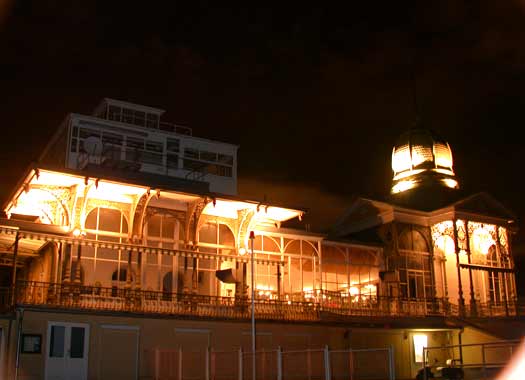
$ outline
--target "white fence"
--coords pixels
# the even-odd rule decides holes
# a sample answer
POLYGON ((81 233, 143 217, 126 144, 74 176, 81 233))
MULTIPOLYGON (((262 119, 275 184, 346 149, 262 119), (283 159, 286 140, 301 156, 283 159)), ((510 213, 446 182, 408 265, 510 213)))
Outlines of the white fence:
POLYGON ((518 349, 520 344, 520 340, 505 340, 485 343, 456 345, 433 347, 427 347, 423 349, 423 366, 428 366, 435 376, 440 376, 447 377, 443 373, 460 370, 464 380, 493 380, 501 370, 509 364, 513 355, 518 349))
MULTIPOLYGON (((321 349, 294 350, 286 351, 279 348, 274 350, 261 350, 255 352, 256 374, 256 380, 337 380, 341 379, 356 380, 395 380, 393 348, 333 350, 325 347, 321 349)), ((247 352, 240 349, 236 351, 216 351, 211 348, 204 351, 186 351, 181 348, 177 350, 156 349, 145 351, 144 356, 146 371, 144 379, 165 380, 251 380, 253 356, 251 351, 247 352)))

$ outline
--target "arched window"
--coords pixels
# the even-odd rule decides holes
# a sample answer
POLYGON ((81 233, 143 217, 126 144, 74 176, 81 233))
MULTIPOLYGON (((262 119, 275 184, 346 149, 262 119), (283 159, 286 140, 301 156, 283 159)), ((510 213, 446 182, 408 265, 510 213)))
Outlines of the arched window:
MULTIPOLYGON (((128 252, 117 249, 97 247, 82 246, 82 261, 86 260, 86 283, 89 285, 99 281, 103 287, 107 287, 114 286, 112 278, 116 263, 117 272, 127 265, 128 259, 128 252)), ((90 211, 85 220, 86 239, 109 242, 126 243, 128 238, 128 223, 123 213, 119 210, 111 208, 97 207, 90 211)), ((133 258, 136 266, 136 255, 133 258)))
POLYGON ((288 262, 284 269, 284 292, 291 297, 300 299, 303 297, 309 298, 313 296, 316 289, 320 288, 321 282, 319 277, 320 271, 318 254, 312 242, 304 240, 297 240, 285 239, 284 244, 284 249, 288 262))
POLYGON ((412 226, 408 226, 399 236, 398 245, 399 249, 398 266, 401 296, 407 298, 420 300, 433 297, 433 288, 430 265, 431 265, 428 243, 422 233, 412 226))
POLYGON ((95 235, 96 237, 103 236, 127 237, 128 228, 128 224, 126 219, 121 211, 116 209, 97 207, 90 211, 85 220, 85 227, 86 231, 95 235))
POLYGON ((348 262, 345 248, 328 245, 322 245, 322 269, 323 289, 330 291, 348 292, 349 286, 349 281, 348 262))
POLYGON ((348 247, 348 255, 349 275, 350 285, 348 290, 351 297, 352 302, 371 300, 377 296, 377 288, 379 281, 379 261, 377 256, 374 251, 358 247, 348 247))
MULTIPOLYGON (((502 284, 503 284, 502 273, 497 272, 493 271, 488 271, 488 285, 489 299, 491 303, 496 304, 500 304, 503 300, 503 294, 504 290, 502 284)), ((487 255, 487 265, 492 267, 496 267, 500 266, 499 263, 497 251, 495 245, 493 245, 488 248, 487 255)))
MULTIPOLYGON (((198 235, 198 247, 199 251, 219 255, 234 255, 236 251, 235 244, 235 239, 232 231, 227 225, 216 222, 207 222, 200 227, 198 235)), ((226 288, 219 286, 214 272, 219 269, 227 269, 228 263, 222 261, 218 258, 210 258, 208 259, 202 259, 186 260, 184 265, 189 269, 195 269, 197 273, 198 294, 214 295, 218 292, 222 294, 226 288)))
POLYGON ((183 239, 184 229, 179 220, 174 216, 168 213, 168 214, 159 213, 150 217, 147 222, 145 230, 147 245, 169 249, 174 249, 178 248, 179 244, 183 239))
MULTIPOLYGON (((179 249, 184 238, 184 226, 176 216, 167 211, 158 210, 158 212, 148 218, 144 230, 145 244, 152 247, 168 249, 179 249)), ((169 292, 177 292, 177 284, 173 282, 176 272, 177 258, 169 255, 165 255, 157 253, 148 253, 145 257, 145 268, 144 275, 142 279, 144 287, 148 289, 154 289, 158 291, 169 292), (167 273, 171 274, 169 286, 166 277, 167 273)))
POLYGON ((429 252, 428 246, 426 241, 422 234, 418 231, 414 229, 405 230, 401 235, 399 239, 399 249, 422 252, 429 252))
MULTIPOLYGON (((279 274, 280 268, 275 265, 271 265, 260 262, 255 264, 255 275, 256 297, 262 299, 275 299, 278 297, 279 283, 279 274)), ((272 260, 281 260, 281 250, 278 242, 274 237, 257 234, 256 233, 254 241, 254 254, 257 259, 272 260)), ((251 281, 251 273, 248 273, 249 280, 248 284, 250 287, 251 281)))

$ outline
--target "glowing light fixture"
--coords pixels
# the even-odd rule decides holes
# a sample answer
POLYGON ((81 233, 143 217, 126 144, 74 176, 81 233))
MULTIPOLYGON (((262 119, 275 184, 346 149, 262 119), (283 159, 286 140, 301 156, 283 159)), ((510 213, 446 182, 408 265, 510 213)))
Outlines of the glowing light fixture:
POLYGON ((472 234, 472 244, 475 251, 480 253, 486 255, 488 254, 489 250, 495 243, 495 242, 491 235, 490 229, 495 227, 491 225, 485 225, 482 227, 480 227, 474 230, 472 234))
POLYGON ((77 238, 86 236, 86 232, 77 228, 73 230, 73 236, 77 238))

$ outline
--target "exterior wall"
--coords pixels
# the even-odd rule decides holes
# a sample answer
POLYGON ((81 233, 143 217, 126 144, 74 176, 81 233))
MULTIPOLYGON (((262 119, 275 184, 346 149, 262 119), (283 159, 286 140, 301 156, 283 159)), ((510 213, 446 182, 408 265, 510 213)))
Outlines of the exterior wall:
MULTIPOLYGON (((164 360, 170 360, 175 367, 179 348, 184 352, 185 376, 199 376, 200 367, 190 368, 186 361, 197 361, 203 364, 206 349, 210 347, 217 352, 225 352, 224 360, 231 360, 231 365, 236 366, 236 353, 241 347, 244 352, 251 352, 250 324, 241 322, 181 320, 102 315, 24 311, 23 334, 42 334, 42 352, 38 354, 20 354, 19 379, 30 380, 43 379, 48 355, 48 322, 78 323, 89 324, 88 376, 89 380, 113 378, 117 375, 123 379, 131 378, 150 379, 154 378, 155 350, 161 350, 169 355, 164 360)), ((413 334, 427 334, 429 347, 450 344, 449 337, 453 334, 448 331, 413 331, 409 329, 351 328, 324 325, 264 323, 257 322, 257 350, 274 350, 280 347, 284 350, 320 350, 327 345, 332 350, 393 347, 395 356, 395 371, 397 379, 413 379, 421 364, 414 362, 413 334)), ((384 364, 384 357, 372 355, 355 356, 356 370, 363 376, 384 364)), ((322 373, 323 354, 313 352, 308 358, 308 365, 314 373, 322 373)), ((10 379, 12 378, 17 324, 14 322, 11 349, 10 379)), ((292 360, 284 370, 293 372, 294 364, 299 369, 307 365, 298 357, 298 362, 292 360)), ((7 329, 7 323, 2 323, 2 329, 7 329)))
MULTIPOLYGON (((126 171, 135 171, 160 175, 168 177, 175 177, 206 182, 210 184, 210 192, 235 195, 237 191, 237 146, 225 143, 184 135, 163 132, 156 129, 140 127, 119 122, 74 114, 70 118, 70 122, 68 127, 67 158, 64 166, 70 169, 83 170, 88 164, 97 166, 112 165, 126 171), (146 140, 158 145, 160 159, 157 164, 150 161, 143 162, 139 160, 133 161, 126 152, 124 140, 130 136, 146 140), (82 151, 78 133, 79 128, 108 134, 108 139, 96 137, 101 144, 96 153, 82 151), (205 171, 191 171, 183 159, 191 160, 203 163, 203 170, 209 165, 217 165, 221 167, 227 167, 231 175, 218 175, 205 171), (232 163, 226 163, 218 158, 211 160, 191 156, 185 152, 191 150, 209 152, 232 157, 232 163), (167 149, 167 139, 177 140, 178 147, 172 154, 178 158, 176 163, 167 164, 167 157, 170 153, 167 149), (77 132, 76 137, 73 132, 77 132)), ((156 150, 151 150, 150 153, 157 154, 156 150)))
MULTIPOLYGON (((352 329, 350 341, 351 347, 355 349, 361 348, 384 347, 393 346, 394 350, 395 373, 396 379, 413 379, 423 364, 415 362, 413 336, 416 334, 423 334, 427 336, 428 342, 428 346, 439 346, 449 344, 451 333, 448 331, 431 331, 419 330, 415 331, 398 329, 352 329)), ((359 363, 366 367, 373 367, 373 363, 367 363, 366 359, 373 360, 373 357, 365 358, 359 363)))
MULTIPOLYGON (((463 361, 466 364, 474 363, 478 365, 483 362, 483 357, 482 350, 480 345, 484 343, 496 342, 502 340, 500 338, 478 329, 470 327, 466 327, 461 335, 461 344, 466 345, 477 345, 470 347, 463 347, 462 351, 463 361)), ((500 362, 502 352, 496 349, 497 350, 487 350, 485 354, 485 361, 488 363, 496 363, 500 362)), ((459 337, 457 333, 454 337, 454 345, 459 345, 459 337)), ((506 350, 505 346, 503 349, 506 350)))
MULTIPOLYGON (((88 379, 107 379, 118 372, 120 378, 134 378, 136 367, 139 372, 139 379, 153 379, 151 354, 155 349, 176 351, 181 347, 187 355, 201 355, 209 346, 218 351, 229 351, 234 352, 240 348, 247 352, 251 350, 250 323, 242 323, 143 318, 31 311, 25 311, 23 322, 23 334, 42 334, 42 354, 20 354, 19 379, 42 379, 45 373, 46 359, 48 355, 48 322, 84 323, 89 325, 88 379), (126 372, 131 377, 122 377, 126 372)), ((322 349, 326 344, 332 349, 343 349, 348 347, 347 329, 340 327, 318 326, 313 325, 257 323, 257 350, 266 350, 275 349, 280 346, 284 350, 322 349)), ((384 344, 379 340, 372 340, 369 346, 375 348, 374 344, 384 344)), ((375 336, 381 335, 381 331, 374 331, 375 336)), ((396 342, 384 341, 385 346, 396 342)), ((16 330, 17 322, 12 329, 16 330)), ((10 368, 11 375, 14 368, 10 368)))

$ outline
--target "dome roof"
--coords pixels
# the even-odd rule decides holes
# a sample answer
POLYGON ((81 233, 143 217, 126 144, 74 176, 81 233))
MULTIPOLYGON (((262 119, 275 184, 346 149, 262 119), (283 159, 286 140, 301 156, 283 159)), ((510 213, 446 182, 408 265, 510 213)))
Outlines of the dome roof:
POLYGON ((392 160, 393 180, 392 193, 396 193, 413 187, 417 182, 421 182, 421 177, 428 177, 428 175, 435 175, 436 179, 447 187, 454 188, 458 187, 457 181, 454 178, 452 151, 448 143, 434 132, 421 128, 409 130, 400 136, 392 151, 392 160))

